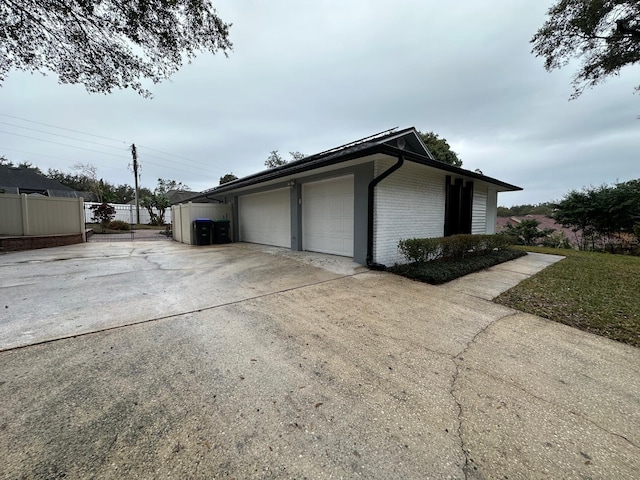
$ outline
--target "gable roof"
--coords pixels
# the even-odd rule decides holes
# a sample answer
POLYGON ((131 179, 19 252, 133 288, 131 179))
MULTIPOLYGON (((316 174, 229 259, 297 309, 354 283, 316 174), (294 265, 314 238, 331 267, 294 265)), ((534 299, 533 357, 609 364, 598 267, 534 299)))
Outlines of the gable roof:
POLYGON ((32 170, 10 166, 0 165, 0 189, 4 189, 8 193, 20 193, 20 190, 26 190, 36 192, 46 192, 52 196, 57 196, 74 197, 78 196, 75 190, 32 170))
POLYGON ((379 153, 397 157, 402 154, 406 160, 476 179, 498 186, 505 191, 516 191, 522 188, 484 175, 457 167, 438 161, 429 150, 414 127, 410 127, 399 131, 394 128, 359 140, 294 161, 238 179, 204 191, 198 195, 187 200, 191 200, 225 192, 316 169, 379 153))

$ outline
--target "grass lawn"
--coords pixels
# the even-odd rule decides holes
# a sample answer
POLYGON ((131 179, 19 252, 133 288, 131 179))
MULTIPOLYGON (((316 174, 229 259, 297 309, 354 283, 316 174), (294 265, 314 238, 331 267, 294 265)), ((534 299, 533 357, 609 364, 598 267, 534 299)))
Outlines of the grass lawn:
POLYGON ((501 304, 625 343, 640 347, 640 257, 617 255, 603 253, 526 247, 527 251, 542 253, 565 255, 565 259, 550 266, 497 297, 494 301, 501 304))

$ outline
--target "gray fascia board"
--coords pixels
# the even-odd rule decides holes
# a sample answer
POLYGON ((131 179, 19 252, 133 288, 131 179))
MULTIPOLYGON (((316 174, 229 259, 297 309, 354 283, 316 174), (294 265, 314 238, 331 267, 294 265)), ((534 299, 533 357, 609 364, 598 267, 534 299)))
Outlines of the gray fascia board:
POLYGON ((308 157, 310 161, 305 162, 304 159, 298 162, 292 163, 243 178, 204 192, 199 195, 186 200, 187 201, 192 201, 198 198, 214 197, 220 194, 272 180, 324 167, 333 165, 377 153, 378 148, 382 145, 373 145, 364 148, 351 151, 340 152, 331 155, 326 158, 315 159, 308 157))
POLYGON ((397 156, 402 153, 406 160, 452 173, 480 180, 487 183, 501 187, 506 191, 521 191, 523 188, 502 181, 491 177, 458 167, 457 167, 410 152, 403 151, 394 147, 384 145, 385 149, 379 153, 385 153, 391 156, 397 156))
POLYGON ((396 157, 403 153, 406 160, 458 175, 461 175, 475 179, 500 187, 505 191, 519 191, 523 188, 475 172, 443 163, 425 156, 420 155, 393 147, 383 143, 368 146, 364 148, 332 154, 325 158, 314 159, 313 156, 272 169, 257 173, 204 192, 191 198, 183 200, 184 202, 193 201, 200 198, 215 197, 221 194, 268 181, 323 167, 337 164, 362 157, 380 153, 396 157))

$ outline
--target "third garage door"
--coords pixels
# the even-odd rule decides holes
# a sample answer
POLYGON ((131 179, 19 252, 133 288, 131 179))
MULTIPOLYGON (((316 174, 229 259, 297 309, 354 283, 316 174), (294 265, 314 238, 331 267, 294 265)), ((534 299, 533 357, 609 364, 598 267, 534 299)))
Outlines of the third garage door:
POLYGON ((339 178, 303 184, 303 207, 302 211, 303 227, 303 250, 312 251, 353 257, 354 203, 354 176, 346 176, 339 178))

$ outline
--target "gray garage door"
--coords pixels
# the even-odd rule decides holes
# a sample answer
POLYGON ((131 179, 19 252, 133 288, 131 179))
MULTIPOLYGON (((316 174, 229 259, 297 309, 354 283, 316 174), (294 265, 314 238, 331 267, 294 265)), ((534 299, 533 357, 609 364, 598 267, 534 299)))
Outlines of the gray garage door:
POLYGON ((352 257, 353 255, 354 227, 354 178, 352 175, 328 180, 304 184, 303 189, 303 250, 312 251, 352 257))
POLYGON ((239 197, 239 233, 241 241, 291 248, 291 224, 290 201, 290 188, 285 188, 262 193, 247 195, 239 197))

